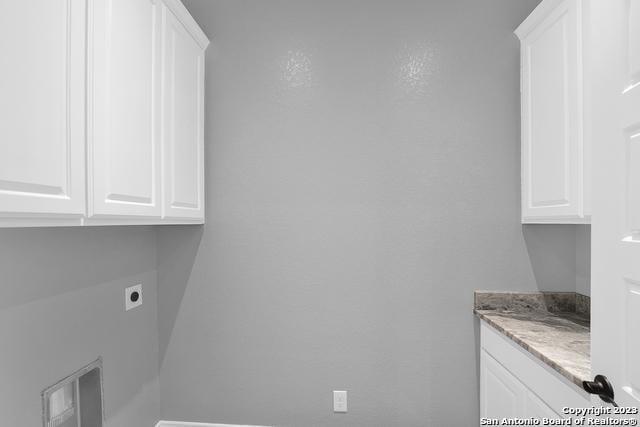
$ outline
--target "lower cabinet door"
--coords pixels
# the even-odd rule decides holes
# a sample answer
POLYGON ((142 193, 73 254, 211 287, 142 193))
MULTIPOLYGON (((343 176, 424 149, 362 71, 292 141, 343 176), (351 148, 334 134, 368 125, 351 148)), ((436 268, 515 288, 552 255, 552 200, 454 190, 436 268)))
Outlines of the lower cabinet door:
POLYGON ((524 385, 495 359, 484 350, 482 350, 481 357, 481 407, 480 412, 482 418, 499 418, 524 417, 525 403, 528 391, 524 385))
POLYGON ((563 418, 558 414, 536 395, 532 392, 527 390, 525 397, 525 415, 528 419, 529 417, 534 418, 541 419, 543 418, 556 419, 563 418))

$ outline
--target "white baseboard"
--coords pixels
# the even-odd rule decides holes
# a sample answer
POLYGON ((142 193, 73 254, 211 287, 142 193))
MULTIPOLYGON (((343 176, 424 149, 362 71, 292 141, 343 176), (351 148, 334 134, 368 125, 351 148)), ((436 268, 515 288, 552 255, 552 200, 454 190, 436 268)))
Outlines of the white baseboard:
POLYGON ((267 427, 265 426, 254 426, 230 424, 203 423, 193 422, 189 422, 167 421, 162 420, 157 423, 156 427, 267 427))

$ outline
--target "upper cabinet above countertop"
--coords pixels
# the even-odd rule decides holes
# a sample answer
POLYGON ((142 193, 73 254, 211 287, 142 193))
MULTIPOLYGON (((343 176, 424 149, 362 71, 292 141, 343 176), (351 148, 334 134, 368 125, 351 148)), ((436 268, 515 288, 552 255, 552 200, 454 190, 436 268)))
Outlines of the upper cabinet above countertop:
POLYGON ((0 8, 3 24, 0 28, 6 61, 5 96, 0 98, 5 143, 0 145, 0 227, 25 226, 204 223, 204 54, 209 41, 179 0, 33 0, 28 2, 4 2, 0 8))
POLYGON ((544 0, 515 31, 521 42, 521 101, 522 211, 522 223, 589 223, 591 215, 590 190, 590 153, 586 126, 588 110, 585 106, 585 81, 588 77, 585 66, 588 47, 582 24, 588 12, 582 0, 544 0))

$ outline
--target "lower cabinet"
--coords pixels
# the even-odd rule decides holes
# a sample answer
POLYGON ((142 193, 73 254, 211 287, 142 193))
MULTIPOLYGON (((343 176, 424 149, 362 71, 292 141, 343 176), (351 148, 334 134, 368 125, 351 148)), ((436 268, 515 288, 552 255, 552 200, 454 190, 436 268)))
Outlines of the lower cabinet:
POLYGON ((481 355, 481 380, 482 384, 481 399, 481 418, 515 418, 519 417, 548 418, 561 418, 560 414, 555 411, 546 403, 528 388, 508 370, 483 349, 481 355))
POLYGON ((553 419, 570 418, 562 411, 566 407, 590 407, 591 403, 589 396, 583 391, 511 341, 491 327, 482 322, 481 327, 480 394, 480 425, 491 425, 489 420, 507 418, 520 418, 553 419))
POLYGON ((538 397, 534 393, 527 389, 525 393, 524 413, 526 417, 541 418, 561 418, 561 415, 556 412, 551 408, 543 401, 538 397))
POLYGON ((524 415, 525 395, 527 392, 526 388, 520 381, 483 349, 481 355, 481 417, 488 418, 518 417, 524 415))

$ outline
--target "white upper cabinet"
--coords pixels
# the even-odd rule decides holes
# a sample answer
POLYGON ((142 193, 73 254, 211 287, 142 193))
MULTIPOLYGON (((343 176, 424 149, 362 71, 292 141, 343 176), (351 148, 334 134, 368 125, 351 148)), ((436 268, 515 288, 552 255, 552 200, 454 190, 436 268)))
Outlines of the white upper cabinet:
POLYGON ((161 157, 158 110, 160 98, 159 93, 159 37, 160 33, 159 6, 155 0, 100 0, 91 2, 89 14, 88 121, 89 202, 88 213, 90 217, 103 215, 161 217, 160 187, 160 161, 161 157))
POLYGON ((0 217, 39 217, 47 215, 54 219, 83 215, 85 210, 85 141, 84 120, 85 2, 77 0, 0 1, 0 49, 3 58, 2 75, 0 82, 0 130, 2 141, 0 145, 0 217))
POLYGON ((181 10, 163 7, 162 16, 163 27, 162 42, 162 74, 163 78, 162 89, 163 106, 162 111, 162 121, 164 176, 163 182, 164 204, 164 216, 172 218, 204 218, 204 134, 204 51, 208 44, 208 40, 196 25, 189 25, 189 19, 178 20, 175 13, 181 10))
POLYGON ((6 64, 0 90, 0 130, 3 142, 0 146, 0 227, 26 226, 200 223, 204 220, 204 57, 209 42, 180 0, 31 0, 0 2, 0 44, 6 64))
POLYGON ((581 0, 544 0, 515 32, 521 41, 522 183, 522 223, 586 223, 590 221, 588 168, 589 170, 588 149, 584 128, 583 93, 583 34, 582 23, 585 13, 581 0))

